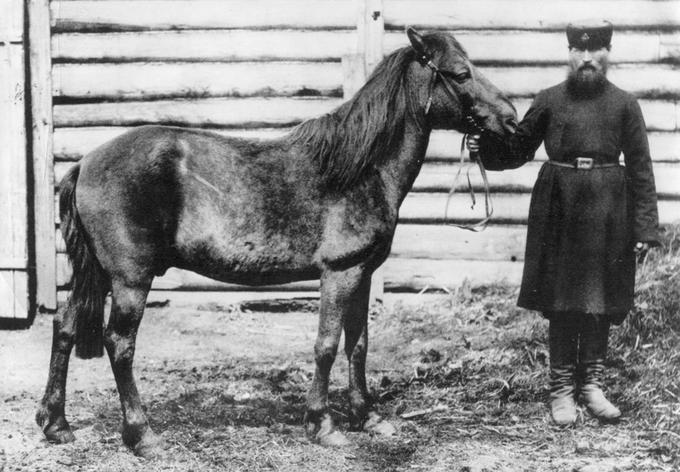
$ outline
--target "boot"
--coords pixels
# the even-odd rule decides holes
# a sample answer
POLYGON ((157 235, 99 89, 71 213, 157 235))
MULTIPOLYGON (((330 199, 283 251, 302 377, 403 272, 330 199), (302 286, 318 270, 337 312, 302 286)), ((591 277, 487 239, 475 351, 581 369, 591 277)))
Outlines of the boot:
POLYGON ((579 374, 582 380, 581 393, 581 401, 593 415, 603 421, 614 422, 620 418, 621 414, 619 409, 607 400, 602 390, 604 369, 604 360, 606 356, 609 330, 609 323, 598 320, 593 318, 584 324, 579 336, 580 343, 579 352, 579 374))
POLYGON ((571 425, 577 420, 577 414, 575 398, 575 379, 577 352, 577 330, 573 324, 560 319, 558 314, 550 320, 549 331, 550 377, 550 404, 553 421, 558 425, 571 425))

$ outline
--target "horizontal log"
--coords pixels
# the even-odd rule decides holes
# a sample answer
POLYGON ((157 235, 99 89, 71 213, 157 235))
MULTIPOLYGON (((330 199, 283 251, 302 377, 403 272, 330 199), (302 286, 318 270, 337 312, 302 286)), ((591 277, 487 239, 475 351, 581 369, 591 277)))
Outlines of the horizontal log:
POLYGON ((343 56, 355 52, 357 39, 356 32, 351 31, 237 30, 191 30, 187 31, 156 31, 91 34, 75 33, 54 34, 52 38, 52 58, 57 62, 100 61, 112 62, 141 61, 223 61, 306 60, 321 61, 338 60, 343 56))
MULTIPOLYGON (((459 32, 451 31, 465 48, 471 60, 476 63, 504 63, 533 64, 537 63, 560 64, 566 63, 567 57, 566 38, 564 32, 540 31, 484 31, 464 30, 459 32)), ((635 63, 676 62, 680 61, 680 49, 677 45, 677 35, 673 33, 654 31, 620 31, 618 25, 613 41, 613 47, 609 56, 610 63, 635 63)), ((402 31, 387 31, 384 36, 383 45, 385 54, 398 48, 408 46, 408 40, 402 31)))
MULTIPOLYGON (((667 98, 680 97, 680 71, 669 65, 626 65, 611 65, 608 74, 608 78, 619 87, 632 93, 638 97, 655 98, 667 98)), ((564 80, 566 75, 564 66, 557 67, 480 67, 481 72, 504 93, 511 97, 533 97, 538 91, 554 85, 564 80)))
POLYGON ((504 261, 511 262, 524 260, 524 253, 526 237, 526 227, 522 225, 491 225, 481 232, 474 233, 451 226, 440 225, 399 224, 396 229, 390 255, 391 258, 453 260, 504 261))
POLYGON ((184 126, 209 127, 247 127, 290 126, 310 118, 319 116, 332 110, 341 103, 341 99, 329 99, 257 98, 237 99, 231 98, 216 99, 184 100, 166 100, 151 102, 132 102, 70 105, 55 105, 54 110, 54 126, 125 126, 156 123, 174 124, 184 126))
MULTIPOLYGON (((343 79, 341 63, 261 62, 241 62, 237 63, 197 63, 59 64, 53 65, 53 92, 56 97, 118 100, 127 99, 219 97, 230 96, 255 96, 328 95, 341 96, 343 79)), ((609 76, 614 83, 640 97, 680 97, 680 70, 668 65, 615 65, 610 67, 609 76)), ((538 91, 560 82, 565 74, 563 66, 538 67, 530 66, 513 67, 479 67, 480 71, 506 94, 512 97, 531 97, 538 91)))
MULTIPOLYGON (((54 106, 54 127, 113 126, 129 126, 158 123, 203 127, 280 127, 295 124, 331 111, 341 103, 341 99, 281 98, 215 98, 194 100, 163 100, 151 102, 134 102, 58 105, 54 106)), ((678 131, 680 120, 680 109, 674 101, 666 100, 639 100, 649 131, 678 131)), ((530 100, 519 99, 514 102, 520 116, 524 115, 530 104, 530 100)))
MULTIPOLYGON (((148 30, 173 30, 207 28, 239 29, 244 28, 354 28, 356 20, 356 5, 350 1, 320 1, 294 0, 259 2, 236 0, 227 2, 216 0, 173 1, 148 0, 100 2, 102 1, 51 1, 52 23, 57 31, 148 30)), ((385 27, 401 29, 408 25, 430 28, 481 29, 563 29, 568 22, 591 18, 607 18, 620 28, 676 28, 680 26, 676 1, 613 0, 560 0, 548 2, 537 0, 526 0, 520 5, 514 2, 499 2, 495 0, 461 0, 454 2, 431 0, 390 0, 384 2, 385 27)))
POLYGON ((247 0, 207 0, 177 1, 173 0, 95 1, 51 1, 52 26, 57 31, 107 31, 209 29, 283 28, 314 29, 350 29, 355 27, 356 19, 356 7, 351 0, 334 1, 282 0, 277 1, 255 2, 247 0))
MULTIPOLYGON (((56 159, 67 161, 77 161, 88 152, 130 129, 126 127, 92 127, 88 128, 58 128, 54 130, 54 154, 56 159)), ((460 159, 460 144, 462 136, 459 132, 436 130, 432 132, 427 154, 428 159, 445 161, 460 159)), ((675 162, 680 161, 680 133, 664 132, 650 132, 648 136, 652 158, 658 162, 675 162)), ((280 137, 289 132, 285 127, 276 129, 239 129, 215 130, 218 134, 243 137, 247 138, 270 139, 280 137)), ((541 161, 547 158, 544 147, 542 145, 537 152, 535 159, 541 161)))
MULTIPOLYGON (((483 191, 484 185, 480 172, 475 164, 448 164, 444 163, 430 164, 425 163, 413 186, 413 190, 419 192, 436 192, 449 191, 455 181, 455 189, 459 192, 466 192, 468 187, 467 180, 468 174, 473 188, 479 192, 483 191)), ((531 191, 542 166, 544 162, 531 162, 517 169, 488 173, 488 181, 491 191, 496 193, 509 192, 527 193, 531 191)), ((663 198, 680 198, 680 163, 656 163, 654 167, 655 180, 657 193, 663 198)))
MULTIPOLYGON (((392 246, 391 257, 430 259, 458 259, 496 261, 512 261, 523 260, 526 234, 526 227, 521 225, 507 225, 489 226, 483 232, 473 233, 452 226, 436 225, 403 224, 397 226, 392 246)), ((65 244, 60 231, 56 230, 57 253, 65 253, 65 244)))
MULTIPOLYGON (((652 159, 656 162, 675 162, 680 161, 680 133, 676 132, 649 132, 648 137, 652 159)), ((436 130, 432 132, 427 153, 428 158, 433 159, 441 160, 460 159, 460 145, 462 137, 460 133, 453 131, 448 131, 436 130)), ((543 145, 541 145, 535 155, 535 160, 539 161, 543 161, 547 159, 547 154, 543 145)), ((647 124, 650 125, 650 117, 646 116, 647 124)), ((59 133, 55 132, 55 141, 59 133)), ((78 140, 74 135, 73 141, 78 140)), ((644 108, 649 108, 646 104, 644 108)), ((672 120, 670 116, 667 117, 672 120)))
MULTIPOLYGON (((191 30, 187 31, 153 31, 92 34, 74 33, 55 34, 52 38, 52 57, 55 62, 80 62, 85 61, 114 62, 166 61, 246 61, 283 60, 311 60, 320 61, 337 60, 344 55, 353 53, 357 40, 355 31, 233 30, 191 30)), ((477 63, 508 63, 512 64, 561 63, 566 62, 565 36, 563 32, 509 31, 482 31, 467 30, 454 33, 468 52, 470 58, 477 63)), ((630 63, 677 62, 680 58, 677 35, 671 33, 654 31, 617 31, 610 57, 610 63, 630 63)), ((385 55, 410 43, 403 31, 387 31, 383 39, 383 48, 385 55)))
MULTIPOLYGON (((452 290, 464 283, 474 286, 488 285, 495 283, 504 283, 518 284, 521 278, 522 262, 417 259, 389 258, 384 265, 385 289, 389 291, 411 292, 425 290, 452 290)), ((155 278, 151 289, 160 290, 219 290, 223 291, 246 290, 252 291, 253 287, 218 282, 191 272, 172 268, 164 276, 155 278)), ((269 291, 267 290, 313 291, 319 289, 319 281, 315 280, 275 286, 257 287, 254 290, 269 291)), ((61 254, 57 257, 58 275, 58 285, 62 288, 69 282, 71 270, 65 255, 61 254)))
MULTIPOLYGON (((478 201, 475 208, 471 208, 470 197, 464 194, 455 194, 451 196, 448 211, 448 218, 445 218, 445 212, 448 195, 444 193, 410 193, 403 202, 399 214, 399 221, 403 223, 438 224, 444 224, 449 220, 456 222, 461 221, 478 221, 485 216, 482 196, 478 195, 478 201)), ((499 194, 492 195, 494 214, 491 221, 497 224, 526 224, 530 200, 530 194, 499 194)), ((661 200, 658 202, 659 218, 660 224, 665 225, 680 222, 680 200, 661 200)))
POLYGON ((568 22, 577 22, 593 18, 606 18, 614 24, 617 29, 668 28, 676 29, 680 27, 679 3, 675 1, 615 0, 553 0, 549 2, 538 0, 524 0, 520 2, 500 2, 496 0, 460 0, 455 2, 436 0, 385 0, 383 15, 386 28, 402 29, 408 25, 435 28, 486 29, 542 29, 563 30, 568 22))
POLYGON ((452 260, 412 259, 390 258, 384 263, 385 283, 385 291, 398 292, 416 292, 434 290, 448 290, 452 291, 464 284, 468 284, 473 287, 490 285, 498 283, 506 283, 514 285, 518 285, 521 281, 523 266, 522 262, 452 260))
MULTIPOLYGON (((456 191, 466 193, 467 189, 467 175, 476 192, 482 192, 484 187, 481 175, 476 165, 470 164, 461 164, 454 161, 447 163, 425 163, 413 186, 413 191, 420 192, 448 192, 454 183, 456 191)), ((542 162, 531 162, 520 168, 501 172, 488 172, 488 180, 491 191, 497 193, 508 192, 527 193, 531 191, 536 180, 539 170, 543 164, 542 162)), ((680 198, 680 163, 657 163, 654 167, 657 193, 663 198, 680 198)), ((54 168, 55 184, 59 183, 68 170, 72 167, 73 161, 56 162, 54 168)))
POLYGON ((88 64, 55 64, 52 70, 53 94, 57 97, 118 100, 127 99, 187 98, 233 96, 275 96, 320 95, 341 97, 343 80, 341 63, 337 62, 276 62, 270 63, 262 62, 234 63, 200 63, 88 64))
POLYGON ((661 37, 660 42, 659 53, 661 58, 666 58, 666 62, 678 63, 680 56, 680 39, 676 33, 669 38, 661 37))

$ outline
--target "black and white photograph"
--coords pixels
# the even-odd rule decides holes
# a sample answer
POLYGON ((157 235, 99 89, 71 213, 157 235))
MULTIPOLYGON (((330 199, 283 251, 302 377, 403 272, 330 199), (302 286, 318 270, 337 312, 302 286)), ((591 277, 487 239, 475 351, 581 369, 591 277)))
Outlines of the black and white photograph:
POLYGON ((680 0, 0 0, 0 472, 530 472, 680 472, 680 0))

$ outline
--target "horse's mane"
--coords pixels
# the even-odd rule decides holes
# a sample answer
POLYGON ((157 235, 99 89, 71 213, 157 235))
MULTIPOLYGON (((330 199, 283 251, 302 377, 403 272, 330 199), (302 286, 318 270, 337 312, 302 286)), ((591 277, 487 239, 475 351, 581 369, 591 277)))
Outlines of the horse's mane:
POLYGON ((293 144, 301 144, 305 153, 319 164, 321 176, 329 187, 340 190, 348 188, 358 181, 366 169, 377 163, 377 161, 394 149, 403 133, 406 113, 416 116, 412 98, 406 89, 405 71, 414 58, 414 51, 409 46, 396 51, 384 59, 377 67, 365 85, 348 101, 329 114, 303 122, 291 131, 287 138, 293 144))

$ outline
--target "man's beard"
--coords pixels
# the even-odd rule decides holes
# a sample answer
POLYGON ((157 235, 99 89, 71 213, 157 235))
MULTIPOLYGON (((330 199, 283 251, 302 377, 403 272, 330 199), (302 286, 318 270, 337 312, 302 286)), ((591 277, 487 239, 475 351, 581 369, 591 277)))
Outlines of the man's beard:
POLYGON ((597 95, 603 90, 607 82, 606 75, 606 67, 599 71, 591 66, 584 66, 575 70, 569 70, 567 81, 567 85, 570 92, 576 96, 585 98, 597 95), (590 73, 583 70, 590 68, 590 73))

